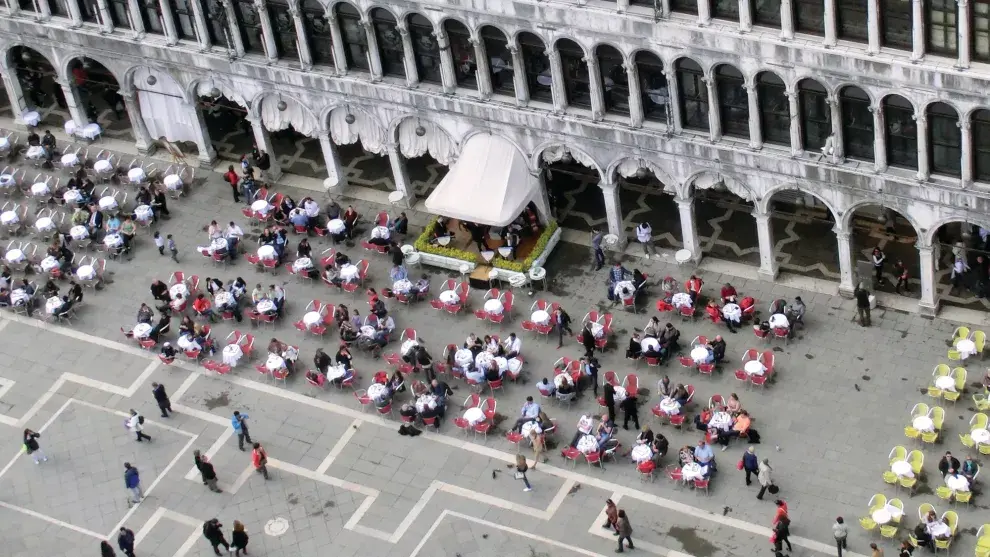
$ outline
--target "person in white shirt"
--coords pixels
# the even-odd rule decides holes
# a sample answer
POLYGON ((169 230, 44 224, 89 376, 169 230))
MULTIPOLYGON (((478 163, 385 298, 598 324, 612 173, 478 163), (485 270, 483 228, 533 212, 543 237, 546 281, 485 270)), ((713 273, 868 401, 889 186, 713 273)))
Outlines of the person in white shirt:
POLYGON ((652 228, 649 223, 643 221, 636 229, 637 240, 643 245, 644 252, 648 258, 652 255, 656 254, 655 249, 652 244, 652 228))
POLYGON ((952 286, 951 285, 950 294, 963 285, 964 274, 970 270, 964 259, 957 257, 954 262, 950 277, 952 286))
POLYGON ((228 242, 228 249, 231 260, 236 259, 237 249, 237 245, 244 235, 243 230, 238 225, 231 221, 225 231, 224 235, 228 242))
POLYGON ((318 203, 310 197, 308 197, 303 200, 301 204, 303 209, 310 218, 316 218, 319 214, 320 209, 318 203))
POLYGON ((131 409, 129 414, 131 414, 126 423, 126 427, 136 434, 136 440, 140 443, 143 439, 147 439, 150 442, 153 438, 143 433, 143 426, 144 418, 135 410, 131 409))
POLYGON ((536 385, 540 393, 544 396, 550 397, 554 396, 556 390, 555 385, 546 378, 543 378, 541 382, 536 385))
POLYGON ((511 333, 504 343, 505 353, 506 351, 505 358, 510 359, 517 357, 521 352, 521 339, 519 339, 515 333, 511 333))

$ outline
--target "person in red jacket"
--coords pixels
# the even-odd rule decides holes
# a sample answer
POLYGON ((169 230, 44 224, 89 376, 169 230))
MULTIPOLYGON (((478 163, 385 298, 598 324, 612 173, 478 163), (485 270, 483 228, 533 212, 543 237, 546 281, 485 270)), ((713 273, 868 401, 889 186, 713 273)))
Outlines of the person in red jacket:
POLYGON ((737 291, 730 283, 726 283, 721 289, 720 295, 723 304, 730 302, 736 303, 737 291))
POLYGON ((240 176, 236 172, 233 165, 229 165, 228 170, 223 176, 225 181, 227 181, 231 186, 235 203, 239 203, 240 201, 238 186, 240 180, 240 176))
POLYGON ((214 312, 211 306, 211 302, 207 299, 203 293, 199 293, 193 303, 193 308, 198 314, 203 315, 209 318, 212 323, 215 319, 214 312))
POLYGON ((261 473, 267 481, 270 479, 267 469, 267 454, 263 447, 257 442, 253 444, 252 458, 252 462, 257 472, 261 473))
POLYGON ((697 302, 697 297, 700 293, 701 289, 703 285, 703 281, 698 277, 693 274, 685 284, 685 289, 691 298, 693 304, 697 302))

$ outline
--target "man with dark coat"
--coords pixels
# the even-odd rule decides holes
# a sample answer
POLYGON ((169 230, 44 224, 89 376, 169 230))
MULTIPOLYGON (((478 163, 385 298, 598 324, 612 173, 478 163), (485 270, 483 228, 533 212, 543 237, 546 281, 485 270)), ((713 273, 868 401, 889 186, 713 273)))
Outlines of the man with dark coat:
POLYGON ((161 417, 168 418, 171 411, 170 401, 163 385, 153 381, 152 385, 153 391, 153 395, 161 411, 161 417))
POLYGON ((119 531, 118 540, 118 545, 122 552, 128 557, 135 557, 134 549, 135 541, 135 535, 133 531, 122 526, 119 531))

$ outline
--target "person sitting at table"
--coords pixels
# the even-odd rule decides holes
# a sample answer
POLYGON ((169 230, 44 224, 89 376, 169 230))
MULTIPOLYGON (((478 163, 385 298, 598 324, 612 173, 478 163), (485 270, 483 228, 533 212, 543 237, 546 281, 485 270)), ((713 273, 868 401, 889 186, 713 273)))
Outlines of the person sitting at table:
POLYGON ((11 299, 11 291, 7 288, 0 287, 0 307, 10 307, 12 302, 11 299))
POLYGON ((723 320, 722 313, 722 309, 714 299, 710 299, 705 307, 705 311, 713 323, 717 323, 723 320))
POLYGON ((193 308, 197 315, 206 316, 211 322, 215 322, 216 318, 215 313, 210 302, 203 293, 198 293, 193 303, 193 308))
POLYGON ((271 284, 269 291, 269 298, 274 302, 276 310, 275 313, 281 316, 284 307, 285 297, 285 293, 283 288, 276 284, 271 284))
POLYGON ((626 352, 626 359, 636 360, 640 358, 643 354, 640 333, 633 333, 630 339, 626 352))
POLYGON ((338 350, 335 356, 335 361, 338 365, 342 365, 346 370, 350 370, 352 367, 352 362, 353 358, 346 343, 342 342, 339 346, 338 350))
POLYGON ((464 368, 464 375, 466 379, 472 382, 479 383, 484 383, 486 380, 484 370, 480 369, 472 363, 464 368))
POLYGON ((730 303, 735 303, 737 296, 737 292, 735 288, 730 283, 726 283, 721 289, 720 294, 721 300, 723 304, 730 303))
POLYGON ((170 330, 171 317, 168 312, 163 312, 160 316, 159 321, 153 326, 148 335, 148 338, 157 342, 160 340, 161 335, 167 334, 170 330))
POLYGON ((952 487, 953 491, 960 491, 964 492, 969 491, 969 483, 971 482, 956 469, 950 469, 944 478, 944 482, 948 487, 950 481, 956 486, 952 487))
POLYGON ((388 385, 389 389, 394 393, 401 392, 405 392, 406 388, 404 384, 404 380, 402 374, 398 370, 394 371, 389 380, 388 385))
POLYGON ((120 231, 121 223, 117 215, 113 215, 106 221, 105 228, 107 233, 112 234, 116 233, 120 231))
POLYGON ((103 230, 104 216, 102 211, 98 209, 98 205, 90 203, 89 218, 86 226, 87 226, 89 236, 96 240, 99 232, 103 230))
POLYGON ((651 344, 646 351, 642 352, 642 357, 649 359, 657 359, 661 361, 664 359, 664 355, 666 350, 661 346, 659 351, 655 345, 651 344))
POLYGON ((541 395, 545 397, 554 397, 556 390, 554 383, 549 381, 544 377, 541 382, 537 383, 537 388, 541 395))
POLYGON ((928 532, 933 540, 947 540, 951 538, 952 534, 951 527, 946 516, 939 521, 935 521, 929 524, 928 532))
POLYGON ((658 383, 658 394, 663 398, 670 397, 673 391, 673 387, 668 375, 664 375, 662 379, 658 383))
POLYGON ((89 218, 89 213, 85 210, 84 206, 79 206, 81 207, 76 207, 70 219, 71 226, 84 226, 89 218))
POLYGON ((270 227, 265 227, 259 237, 259 245, 271 245, 274 243, 275 235, 273 229, 270 227))
POLYGON ((137 313, 136 322, 149 324, 152 322, 154 315, 153 311, 146 303, 142 303, 137 313))
POLYGON ((663 332, 663 329, 657 316, 652 316, 644 328, 642 334, 644 338, 659 338, 663 332))
POLYGON ((146 186, 141 186, 138 191, 136 195, 136 202, 138 206, 143 205, 150 205, 152 198, 151 194, 146 186))
POLYGON ((600 447, 610 440, 614 434, 616 426, 609 418, 607 415, 603 415, 596 431, 596 441, 600 447))
POLYGON ((270 341, 268 347, 268 353, 282 357, 285 361, 286 367, 290 373, 294 372, 294 364, 298 355, 293 347, 290 346, 274 337, 270 341))
POLYGON ((748 412, 742 411, 735 419, 730 430, 725 432, 720 431, 718 439, 719 443, 723 446, 723 451, 727 449, 730 440, 734 438, 739 438, 745 436, 749 436, 751 430, 750 427, 752 422, 748 412))
POLYGON ((742 408, 741 403, 736 393, 731 393, 729 398, 726 402, 726 411, 735 416, 741 412, 742 408))
POLYGON ((320 373, 326 374, 333 362, 331 358, 322 348, 318 348, 314 355, 314 366, 320 373))
POLYGON ((703 466, 708 466, 709 469, 713 468, 715 463, 714 458, 714 454, 710 446, 703 438, 698 443, 693 452, 693 454, 695 461, 703 466))
POLYGON ((556 390, 557 394, 564 395, 569 395, 575 392, 575 386, 570 375, 565 373, 560 375, 561 379, 560 384, 556 390))
POLYGON ((640 432, 637 437, 636 442, 638 444, 652 445, 654 438, 654 434, 651 429, 649 425, 643 425, 640 432))
POLYGON ((695 275, 692 275, 685 284, 685 290, 691 298, 692 305, 696 304, 698 295, 699 295, 703 285, 703 281, 695 275))
POLYGON ((714 363, 720 363, 725 359, 726 343, 720 335, 716 335, 713 341, 710 341, 707 345, 710 351, 714 363))
POLYGON ((707 431, 709 428, 708 424, 710 421, 714 412, 711 408, 704 408, 701 413, 695 415, 694 420, 694 424, 697 430, 702 431, 707 431))
POLYGON ((769 321, 765 320, 753 326, 754 330, 758 331, 764 335, 770 333, 771 327, 769 321))
POLYGON ((312 248, 309 243, 307 238, 302 238, 299 242, 297 246, 297 258, 312 258, 312 248))
POLYGON ((974 459, 972 455, 966 456, 966 458, 961 467, 960 472, 965 479, 971 484, 975 481, 975 477, 979 470, 979 464, 974 459))
POLYGON ((948 474, 949 470, 958 470, 960 467, 960 462, 952 455, 950 451, 946 451, 945 455, 938 461, 938 470, 943 477, 948 474))
POLYGON ((308 230, 311 228, 311 220, 308 214, 304 210, 300 209, 301 210, 293 210, 288 213, 289 222, 296 228, 302 228, 308 230))
POLYGON ((125 215, 124 219, 120 226, 119 232, 123 242, 123 254, 129 254, 131 250, 131 244, 137 232, 137 226, 130 215, 125 215))
POLYGON ((669 442, 665 436, 662 433, 658 432, 654 434, 653 440, 650 446, 653 453, 653 461, 656 466, 660 466, 660 461, 666 454, 669 449, 669 442))
POLYGON ((678 466, 682 468, 686 465, 694 462, 694 458, 693 449, 690 445, 687 445, 678 450, 678 466))
POLYGON ((684 386, 683 384, 677 384, 674 390, 671 394, 670 397, 676 401, 679 405, 683 406, 686 404, 690 394, 684 386))
POLYGON ((524 424, 532 421, 536 421, 541 411, 540 404, 535 403, 532 396, 527 396, 526 401, 520 411, 520 418, 516 420, 512 430, 513 431, 519 432, 524 424))
POLYGON ((484 350, 490 354, 495 355, 499 353, 501 347, 498 342, 499 341, 495 339, 490 335, 485 335, 482 343, 484 350))
POLYGON ((83 291, 81 285, 80 285, 74 281, 70 281, 70 287, 67 293, 69 299, 75 304, 80 304, 83 300, 83 291))
POLYGON ((592 417, 588 415, 582 415, 578 421, 577 430, 570 443, 569 444, 570 447, 576 447, 577 442, 586 435, 591 435, 593 431, 594 421, 592 417))
POLYGON ((257 283, 255 288, 252 290, 251 299, 251 305, 257 305, 262 299, 268 299, 268 291, 264 289, 260 283, 257 283))
POLYGON ((48 279, 48 280, 42 288, 42 296, 46 299, 50 298, 59 294, 59 287, 52 279, 48 279))
POLYGON ((680 331, 673 326, 672 323, 667 323, 663 332, 659 340, 661 345, 667 354, 671 354, 677 352, 680 347, 678 341, 680 337, 680 331))
POLYGON ((804 324, 803 319, 806 312, 806 306, 803 302, 800 296, 796 296, 793 303, 786 307, 785 314, 792 325, 792 330, 800 323, 803 328, 804 324))
POLYGON ((205 281, 205 287, 207 291, 211 296, 215 296, 219 292, 224 291, 224 287, 223 283, 220 279, 216 278, 207 277, 205 281))
POLYGON ((415 295, 414 299, 419 300, 425 299, 428 295, 430 291, 430 280, 428 275, 423 274, 417 282, 412 286, 411 293, 415 295))
POLYGON ((500 369, 496 362, 494 360, 486 366, 485 370, 485 377, 486 381, 490 382, 500 380, 505 370, 500 369))
POLYGON ((918 547, 924 547, 930 551, 934 551, 934 545, 931 537, 928 532, 927 523, 923 520, 913 529, 913 534, 918 543, 918 547))
POLYGON ((195 324, 190 316, 184 315, 181 319, 178 332, 179 336, 189 335, 193 334, 195 328, 195 324))

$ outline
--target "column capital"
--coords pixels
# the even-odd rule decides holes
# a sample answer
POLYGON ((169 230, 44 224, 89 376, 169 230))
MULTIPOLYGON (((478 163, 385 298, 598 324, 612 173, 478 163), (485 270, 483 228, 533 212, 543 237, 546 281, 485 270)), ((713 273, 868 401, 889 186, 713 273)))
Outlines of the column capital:
POLYGON ((925 112, 917 112, 912 115, 912 119, 917 122, 919 126, 927 125, 927 116, 925 112))
POLYGON ((971 128, 971 122, 967 119, 963 120, 957 120, 956 124, 958 128, 959 128, 964 131, 969 131, 971 128))
POLYGON ((758 208, 754 207, 754 208, 751 212, 752 216, 759 222, 764 222, 769 221, 770 217, 769 212, 761 212, 758 208))
POLYGON ((519 46, 513 42, 514 43, 508 43, 506 47, 512 55, 519 53, 519 46))
POLYGON ((835 95, 828 95, 825 100, 826 104, 831 107, 833 106, 837 106, 839 102, 838 97, 835 95))
POLYGON ((371 20, 365 17, 359 20, 359 24, 367 31, 365 32, 371 32, 373 31, 372 24, 371 20))
POLYGON ((126 90, 120 89, 118 92, 125 101, 133 101, 135 97, 135 90, 126 90))
POLYGON ((836 226, 832 229, 834 233, 839 240, 849 241, 852 235, 850 231, 839 228, 837 223, 836 226))
POLYGON ((923 254, 931 255, 934 249, 932 245, 925 245, 922 237, 920 236, 915 244, 916 249, 923 254))
POLYGON ((957 4, 960 8, 965 9, 968 5, 968 0, 957 0, 957 4))
POLYGON ((256 8, 260 11, 262 11, 266 9, 267 4, 267 0, 254 0, 254 4, 256 8))
POLYGON ((409 32, 407 24, 403 21, 399 21, 401 22, 396 23, 396 29, 399 33, 402 38, 405 39, 409 36, 409 32))
POLYGON ((692 195, 688 197, 675 197, 675 201, 679 207, 683 208, 686 207, 690 207, 694 205, 695 199, 692 195))
POLYGON ((598 185, 603 191, 614 191, 617 187, 617 183, 613 181, 610 181, 606 179, 602 179, 598 185))
POLYGON ((331 25, 336 24, 337 18, 336 11, 334 7, 326 8, 324 16, 331 25))

